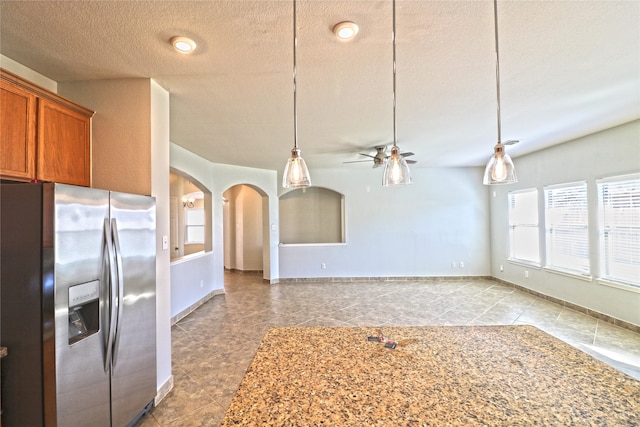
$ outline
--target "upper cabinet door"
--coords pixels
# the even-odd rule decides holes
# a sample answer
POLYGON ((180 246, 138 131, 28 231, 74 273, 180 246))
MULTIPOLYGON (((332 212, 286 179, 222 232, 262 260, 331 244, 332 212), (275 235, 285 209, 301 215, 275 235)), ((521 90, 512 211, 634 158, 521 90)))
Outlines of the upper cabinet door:
POLYGON ((38 105, 37 170, 36 175, 38 180, 85 186, 90 186, 90 167, 91 163, 90 136, 90 117, 63 107, 46 99, 40 99, 38 105))
POLYGON ((94 112, 28 81, 6 70, 0 68, 0 178, 5 180, 55 182, 90 187, 91 183, 91 118, 94 112))
POLYGON ((3 178, 28 181, 35 177, 36 169, 36 96, 18 87, 12 85, 0 80, 0 174, 3 178))

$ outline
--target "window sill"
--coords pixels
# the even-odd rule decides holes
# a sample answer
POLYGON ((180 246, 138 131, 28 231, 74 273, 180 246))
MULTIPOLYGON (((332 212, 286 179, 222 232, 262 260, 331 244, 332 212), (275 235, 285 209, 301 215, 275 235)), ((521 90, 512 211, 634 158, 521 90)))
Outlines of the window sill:
POLYGON ((201 251, 193 254, 188 255, 171 259, 170 262, 171 266, 185 262, 192 261, 191 260, 206 256, 213 253, 213 251, 201 251))
POLYGON ((636 286, 634 285, 611 281, 606 279, 600 278, 596 278, 598 284, 605 286, 611 287, 628 291, 636 293, 640 293, 640 286, 636 286))
POLYGON ((536 269, 540 269, 541 265, 534 262, 530 262, 522 260, 511 258, 510 257, 507 261, 512 264, 528 267, 536 269))
POLYGON ((280 248, 281 247, 313 247, 334 246, 346 246, 346 242, 336 242, 334 243, 279 243, 280 248))
POLYGON ((550 267, 544 267, 544 270, 549 272, 552 273, 569 277, 589 282, 593 282, 593 277, 590 275, 583 274, 564 270, 559 269, 550 267))

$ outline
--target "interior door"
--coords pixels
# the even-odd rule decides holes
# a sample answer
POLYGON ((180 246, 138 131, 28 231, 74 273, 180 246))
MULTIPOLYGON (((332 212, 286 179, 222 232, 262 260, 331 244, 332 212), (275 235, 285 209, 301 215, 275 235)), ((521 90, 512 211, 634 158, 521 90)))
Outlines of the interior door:
POLYGON ((169 201, 170 211, 170 243, 171 247, 170 258, 176 258, 180 256, 180 249, 178 241, 178 204, 177 197, 171 196, 169 201))

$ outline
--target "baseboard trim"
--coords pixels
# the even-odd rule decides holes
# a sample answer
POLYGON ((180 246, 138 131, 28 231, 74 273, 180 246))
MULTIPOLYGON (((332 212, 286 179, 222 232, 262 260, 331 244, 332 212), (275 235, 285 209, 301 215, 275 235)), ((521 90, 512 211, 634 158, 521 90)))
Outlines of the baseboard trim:
POLYGON ((493 280, 499 283, 507 285, 540 298, 593 317, 597 319, 640 334, 640 326, 626 321, 621 320, 611 316, 595 311, 567 301, 544 294, 528 288, 499 278, 493 277, 493 280))
POLYGON ((172 389, 174 384, 174 377, 172 374, 165 383, 158 389, 154 402, 154 406, 158 406, 158 405, 169 393, 172 389))
MULTIPOLYGON (((382 276, 380 277, 325 277, 303 278, 280 278, 275 281, 275 283, 308 283, 331 282, 352 282, 357 283, 377 281, 390 282, 428 281, 449 281, 472 280, 486 279, 489 280, 494 279, 490 276, 382 276)), ((274 283, 273 279, 270 283, 274 283)))
POLYGON ((263 270, 247 270, 232 268, 226 268, 225 266, 224 271, 228 272, 239 273, 254 274, 259 273, 263 273, 263 270))
POLYGON ((220 295, 225 293, 224 289, 218 289, 211 292, 171 318, 171 325, 173 326, 182 319, 190 314, 199 307, 215 296, 220 295))

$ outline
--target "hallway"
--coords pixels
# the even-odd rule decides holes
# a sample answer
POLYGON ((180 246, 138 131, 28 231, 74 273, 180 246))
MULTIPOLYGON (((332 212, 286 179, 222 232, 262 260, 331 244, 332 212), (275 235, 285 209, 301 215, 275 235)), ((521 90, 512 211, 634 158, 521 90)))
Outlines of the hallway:
POLYGON ((281 326, 368 326, 495 325, 531 324, 631 375, 640 380, 640 335, 494 281, 481 279, 450 281, 433 281, 312 282, 269 285, 262 281, 261 274, 225 272, 225 294, 216 296, 172 327, 172 348, 174 388, 151 414, 139 422, 138 426, 219 426, 267 328, 281 326))

